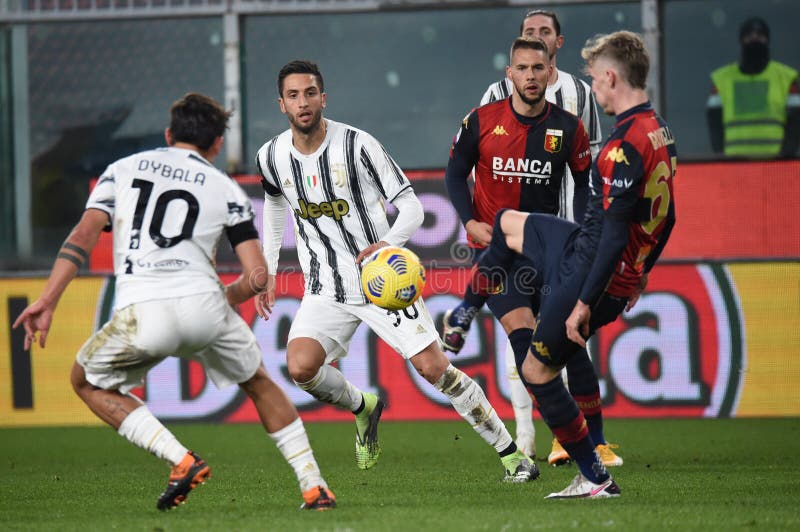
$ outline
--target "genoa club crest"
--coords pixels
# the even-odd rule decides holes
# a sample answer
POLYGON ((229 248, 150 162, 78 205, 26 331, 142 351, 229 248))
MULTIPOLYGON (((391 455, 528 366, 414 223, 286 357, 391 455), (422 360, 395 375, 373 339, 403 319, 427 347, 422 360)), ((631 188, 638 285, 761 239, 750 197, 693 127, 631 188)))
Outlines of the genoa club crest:
POLYGON ((552 153, 556 153, 560 151, 562 146, 563 136, 563 130, 553 129, 547 129, 544 142, 544 149, 548 152, 552 153))

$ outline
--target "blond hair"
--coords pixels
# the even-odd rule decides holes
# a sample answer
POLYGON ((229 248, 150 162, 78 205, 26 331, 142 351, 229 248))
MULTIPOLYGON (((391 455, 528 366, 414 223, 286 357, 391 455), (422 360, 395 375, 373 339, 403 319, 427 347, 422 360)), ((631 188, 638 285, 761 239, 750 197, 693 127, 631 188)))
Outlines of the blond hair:
POLYGON ((581 52, 582 57, 588 66, 600 58, 610 59, 618 66, 622 78, 633 88, 646 89, 646 80, 649 69, 649 55, 645 47, 642 37, 638 34, 628 31, 618 31, 604 35, 599 35, 587 41, 581 52))

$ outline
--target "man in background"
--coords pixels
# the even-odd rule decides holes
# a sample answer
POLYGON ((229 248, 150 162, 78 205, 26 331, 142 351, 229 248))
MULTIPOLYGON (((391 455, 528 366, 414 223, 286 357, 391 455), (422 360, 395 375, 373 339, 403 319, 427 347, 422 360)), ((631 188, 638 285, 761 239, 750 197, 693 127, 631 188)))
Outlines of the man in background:
POLYGON ((761 159, 768 159, 794 156, 800 143, 800 88, 797 70, 781 63, 770 59, 770 29, 763 19, 755 17, 746 20, 740 27, 739 38, 741 49, 739 61, 716 69, 711 73, 712 91, 707 103, 707 116, 712 150, 717 153, 723 152, 725 156, 761 159))

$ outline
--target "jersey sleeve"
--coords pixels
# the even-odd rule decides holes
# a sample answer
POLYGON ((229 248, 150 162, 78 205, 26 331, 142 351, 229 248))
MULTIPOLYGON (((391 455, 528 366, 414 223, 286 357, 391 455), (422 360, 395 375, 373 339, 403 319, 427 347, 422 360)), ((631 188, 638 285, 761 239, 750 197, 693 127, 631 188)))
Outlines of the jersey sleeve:
POLYGON ((279 196, 283 194, 277 184, 277 178, 270 169, 273 166, 269 164, 274 152, 275 141, 273 140, 262 147, 258 152, 256 156, 256 165, 261 181, 262 187, 269 196, 279 196))
POLYGON ((468 180, 469 175, 479 158, 479 145, 480 129, 478 111, 474 110, 465 117, 455 137, 451 148, 449 161, 445 173, 445 185, 452 203, 464 225, 473 218, 472 200, 469 189, 468 180))
POLYGON ((254 217, 254 211, 249 198, 242 188, 232 178, 226 191, 226 199, 228 214, 227 213, 226 227, 232 227, 247 222, 253 223, 254 217))
POLYGON ((116 205, 115 196, 115 165, 113 164, 106 168, 99 178, 95 186, 91 192, 86 204, 86 209, 98 209, 107 213, 109 217, 109 223, 104 230, 111 231, 111 220, 113 220, 116 205))
POLYGON ((592 164, 592 158, 589 143, 589 137, 584 126, 583 122, 579 120, 575 133, 568 163, 574 183, 573 206, 574 219, 578 224, 584 219, 588 197, 589 177, 592 164))
POLYGON ((589 137, 589 141, 592 151, 592 158, 596 157, 603 139, 602 134, 597 106, 594 94, 586 83, 581 81, 582 86, 585 90, 588 97, 585 100, 584 107, 582 111, 581 118, 586 128, 589 137))
POLYGON ((359 136, 362 140, 359 156, 361 166, 384 198, 390 202, 406 189, 411 187, 409 180, 399 166, 379 142, 370 135, 362 132, 359 136))
POLYGON ((614 159, 613 167, 610 178, 604 176, 603 193, 603 207, 609 217, 627 221, 631 220, 639 204, 640 197, 639 190, 645 171, 642 157, 639 151, 629 143, 623 142, 611 149, 607 156, 614 159))
POLYGON ((592 241, 582 253, 585 258, 587 250, 592 254, 590 259, 583 261, 591 264, 590 268, 581 291, 580 300, 591 306, 596 303, 609 281, 627 244, 629 236, 629 224, 635 217, 640 197, 639 190, 644 174, 643 160, 639 151, 630 143, 622 142, 617 145, 612 145, 606 153, 606 159, 611 160, 613 165, 607 175, 602 176, 602 205, 594 204, 589 207, 593 212, 592 216, 586 217, 592 219, 590 231, 592 241), (598 207, 602 208, 602 214, 595 212, 598 207))

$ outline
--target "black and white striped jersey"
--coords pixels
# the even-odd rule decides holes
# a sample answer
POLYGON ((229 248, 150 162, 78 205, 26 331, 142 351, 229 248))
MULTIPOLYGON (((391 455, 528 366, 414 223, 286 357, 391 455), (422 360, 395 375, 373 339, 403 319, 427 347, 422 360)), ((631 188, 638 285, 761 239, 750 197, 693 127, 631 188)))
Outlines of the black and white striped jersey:
POLYGON ((215 268, 216 249, 221 236, 237 226, 245 224, 258 236, 252 224, 254 213, 248 196, 237 183, 193 150, 171 147, 140 152, 112 163, 101 175, 86 204, 86 209, 98 209, 108 213, 113 227, 114 269, 116 277, 115 309, 134 303, 159 299, 173 298, 220 290, 222 286, 215 268))
POLYGON ((327 126, 326 137, 314 154, 304 155, 293 147, 291 130, 287 130, 262 146, 258 152, 256 162, 266 194, 284 197, 293 211, 299 260, 304 274, 306 294, 319 294, 343 303, 367 303, 361 287, 360 269, 355 260, 361 250, 381 239, 390 229, 384 202, 390 202, 411 185, 404 173, 379 142, 369 134, 349 125, 326 119, 327 126))
MULTIPOLYGON (((573 75, 558 69, 558 80, 552 85, 548 85, 546 92, 546 100, 553 103, 579 117, 583 122, 589 137, 591 153, 593 160, 599 151, 602 138, 597 108, 593 93, 587 83, 573 75)), ((569 174, 570 170, 566 167, 560 195, 559 217, 575 222, 572 210, 572 198, 574 194, 574 181, 569 174)), ((505 78, 490 85, 480 101, 480 105, 507 98, 512 93, 513 87, 510 79, 505 78)))

